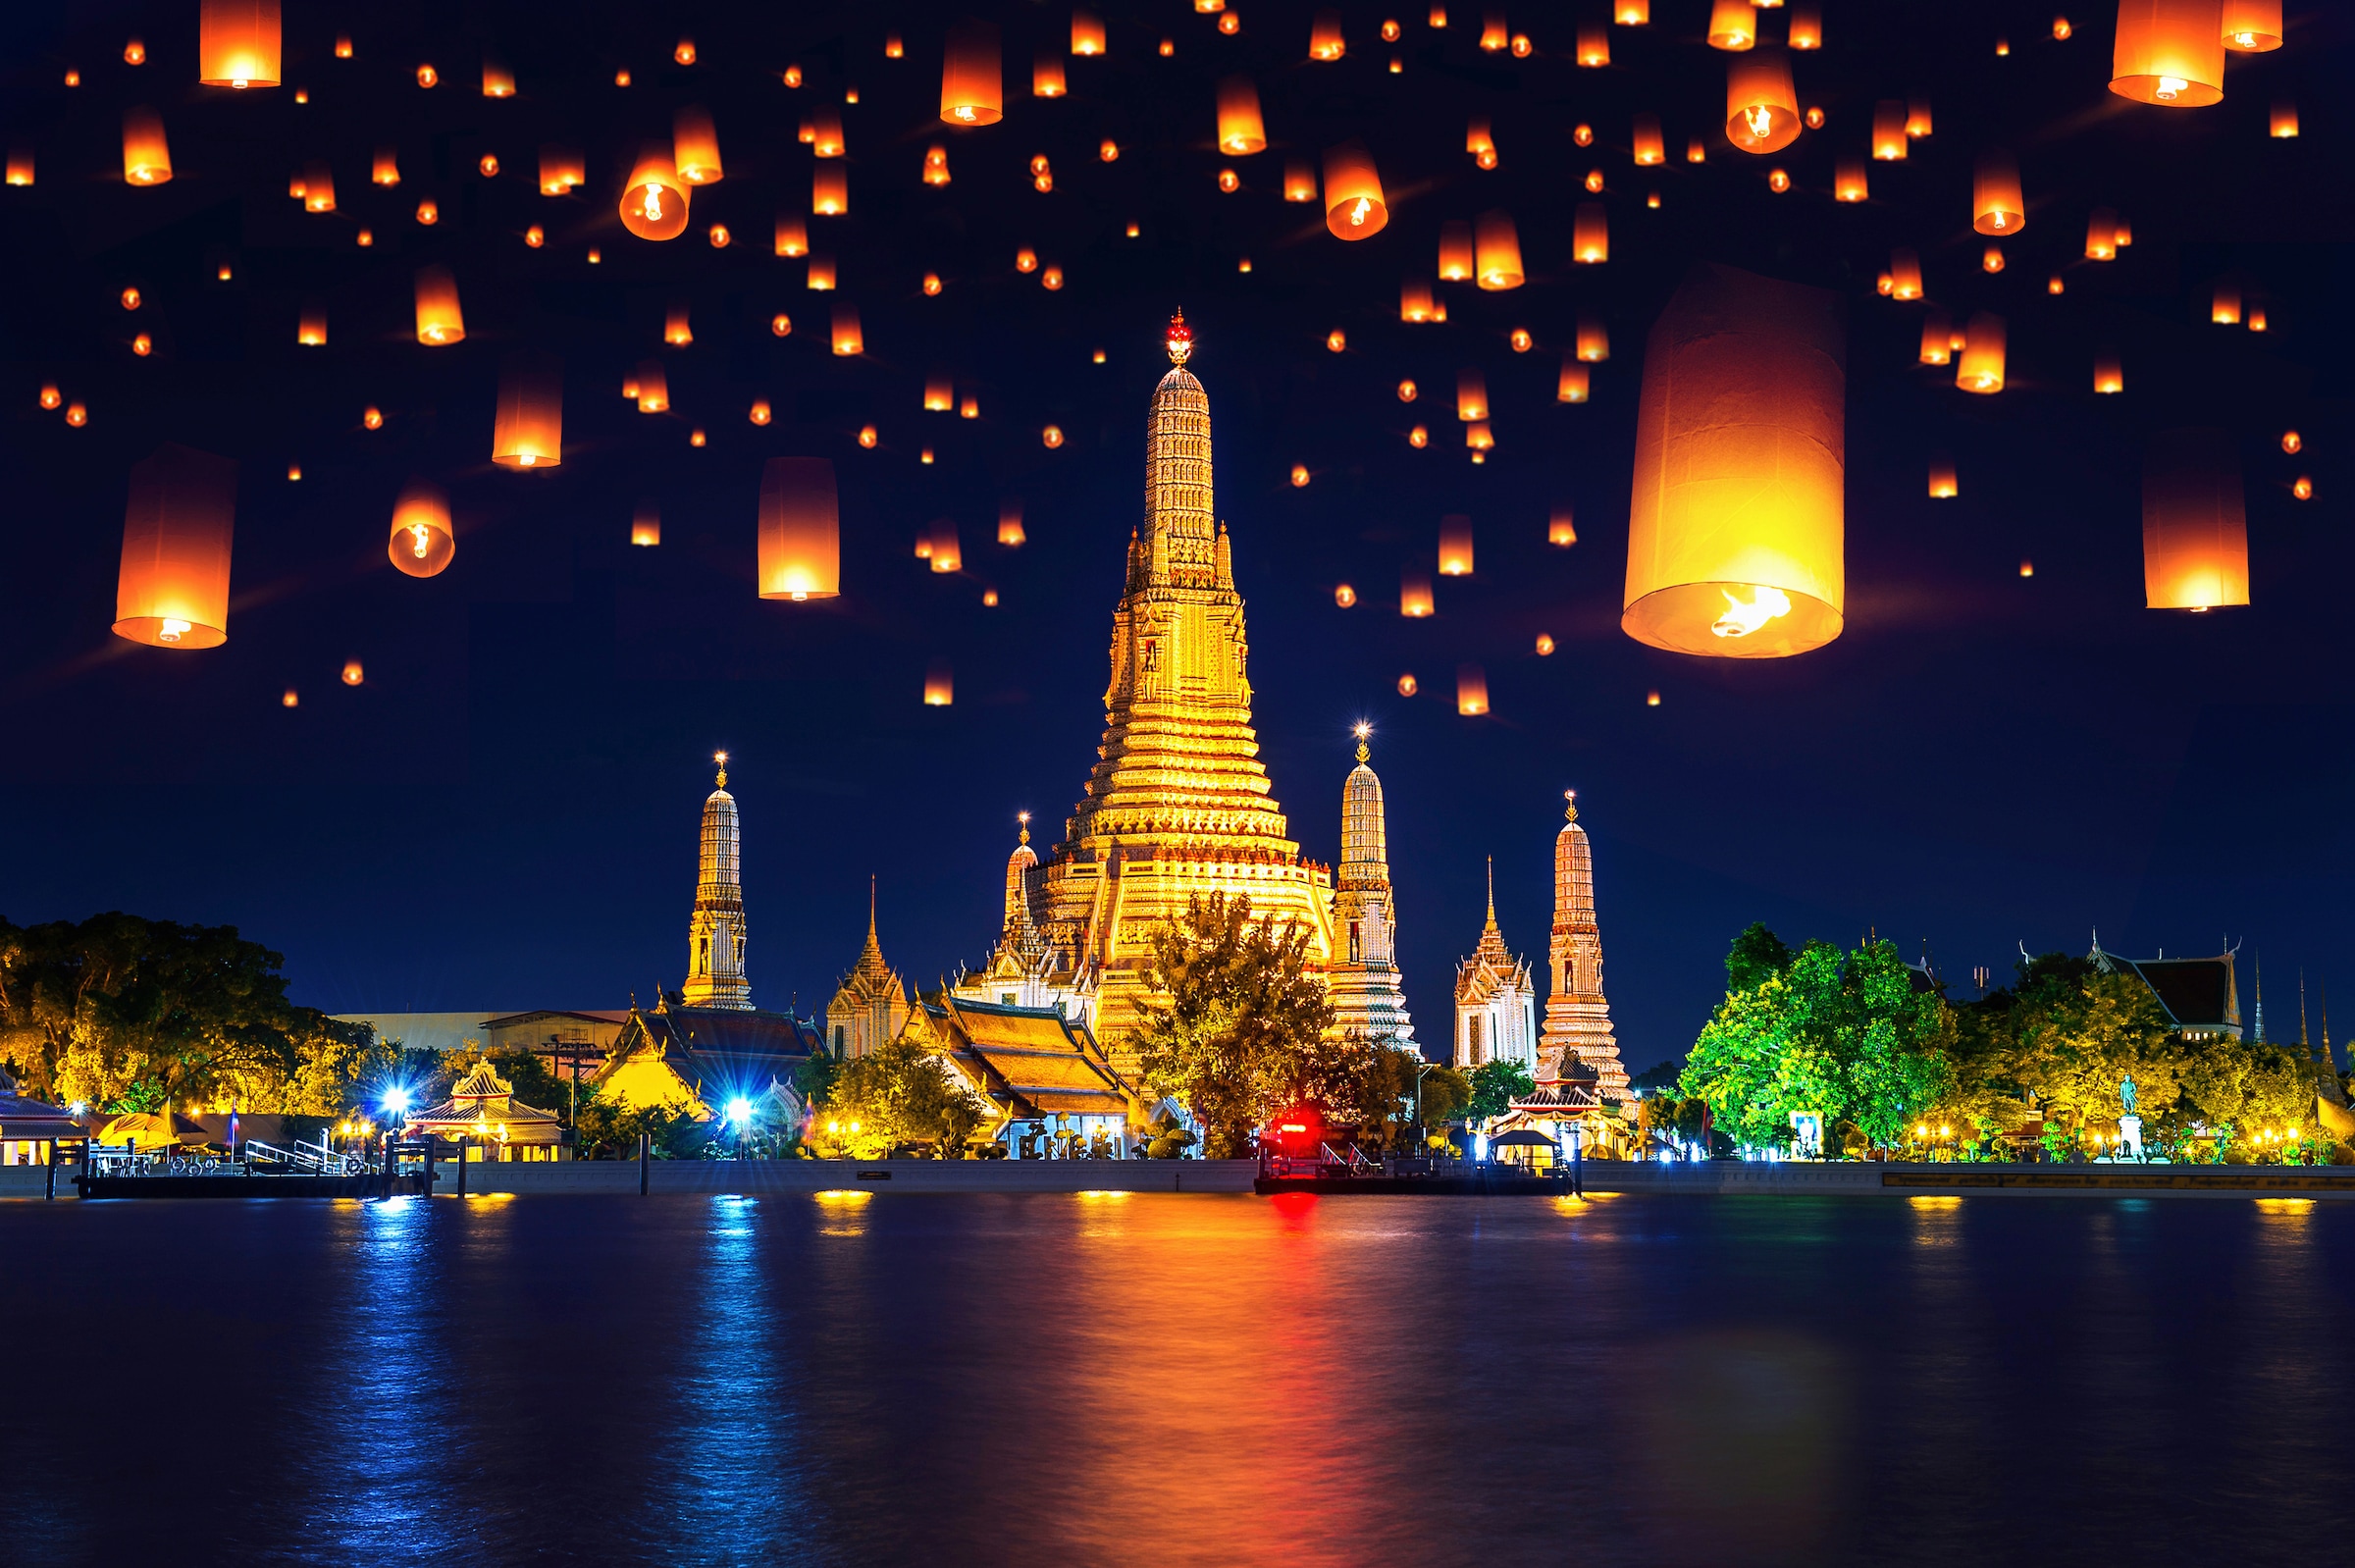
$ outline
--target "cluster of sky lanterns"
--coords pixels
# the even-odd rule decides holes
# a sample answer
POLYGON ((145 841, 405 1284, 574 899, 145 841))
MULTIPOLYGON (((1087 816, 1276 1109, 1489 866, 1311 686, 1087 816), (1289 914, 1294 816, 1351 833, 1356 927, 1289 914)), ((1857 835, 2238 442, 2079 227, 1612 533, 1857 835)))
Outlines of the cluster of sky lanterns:
MULTIPOLYGON (((1681 652, 1754 658, 1799 653, 1838 637, 1843 618, 1844 353, 1838 318, 1818 292, 1712 265, 1694 269, 1650 332, 1644 358, 1622 628, 1642 642, 1681 652)), ((236 465, 169 444, 132 470, 116 630, 158 647, 200 648, 224 641, 236 465)), ((2246 532, 2239 461, 2225 433, 2173 430, 2153 441, 2143 471, 2147 602, 2154 608, 2205 609, 2247 602, 2246 532)), ((2221 102, 2224 55, 2281 47, 2280 0, 2120 0, 2110 88, 2120 96, 2168 109, 2221 102)), ((1724 136, 1734 149, 1770 158, 1824 117, 1800 105, 1791 57, 1823 45, 1820 5, 1710 0, 1707 44, 1727 54, 1724 136), (1780 47, 1760 35, 1761 9, 1787 13, 1780 47)), ((759 538, 760 597, 801 601, 839 593, 839 514, 831 465, 821 458, 771 458, 761 478, 759 538)), ((693 189, 724 179, 718 132, 709 112, 690 104, 632 164, 616 215, 637 238, 664 242, 688 232, 693 189)), ((1372 150, 1353 137, 1283 165, 1284 199, 1321 205, 1326 231, 1345 243, 1374 238, 1389 226, 1390 203, 1372 150)), ((561 368, 550 358, 519 352, 502 364, 492 457, 500 467, 550 469, 561 463, 561 368)), ((201 0, 199 80, 237 91, 281 83, 278 0, 201 0)), ((950 127, 991 127, 1006 118, 1001 37, 991 24, 967 19, 946 30, 939 116, 950 127)), ((1436 280, 1493 292, 1523 287, 1529 273, 1512 214, 1494 206, 1441 225, 1436 280)), ((1988 310, 1958 324, 1932 306, 1924 310, 1920 361, 1952 368, 1959 391, 1992 396, 2006 387, 2008 323, 1988 310)), ((455 553, 447 495, 417 478, 395 499, 388 550, 401 572, 435 576, 455 553)), ((2019 166, 2010 150, 1988 147, 1974 161, 1971 217, 1991 272, 2029 221, 2019 166)), ((1876 102, 1864 150, 1836 157, 1833 199, 1869 200, 1871 162, 1899 162, 1932 129, 1928 102, 1918 98, 1876 102)), ((1225 158, 1250 159, 1271 147, 1256 83, 1231 73, 1215 83, 1215 146, 1225 158)), ((814 154, 810 213, 843 217, 851 202, 840 111, 822 106, 801 128, 814 154)), ((456 277, 437 263, 413 274, 415 336, 421 346, 448 346, 467 337, 456 277)), ((160 113, 134 105, 122 117, 123 180, 133 186, 172 181, 171 150, 160 113)), ((1610 356, 1604 324, 1583 315, 1556 381, 1559 402, 1587 402, 1593 366, 1610 356)), ((1458 377, 1456 410, 1472 462, 1495 447, 1485 378, 1468 368, 1458 377)), ((1572 203, 1572 264, 1609 261, 1609 220, 1600 201, 1572 203)), ((775 253, 808 259, 809 287, 834 289, 834 262, 812 251, 801 217, 778 216, 775 253)), ((538 149, 538 188, 558 196, 587 183, 580 149, 550 143, 538 149)), ((2210 319, 2265 332, 2265 309, 2229 278, 2216 282, 2210 319)), ((289 193, 313 214, 337 210, 333 171, 313 160, 289 180, 289 193)), ((1350 50, 1339 11, 1324 8, 1311 18, 1306 59, 1330 64, 1350 50)), ((2113 209, 2096 208, 2087 222, 2085 259, 2113 260, 2132 233, 2113 209)), ((830 303, 827 343, 838 357, 865 352, 858 305, 840 298, 830 303)), ((1472 571, 1470 521, 1451 515, 1440 525, 1439 575, 1472 571)), ((1444 323, 1446 305, 1430 279, 1401 282, 1400 320, 1444 323)), ((1657 115, 1635 116, 1630 152, 1639 168, 1664 164, 1669 148, 1657 115)), ((1881 290, 1901 302, 1925 298, 1918 255, 1897 250, 1881 290)), ((923 409, 978 418, 978 401, 938 373, 925 382, 923 409)), ((1608 28, 1592 18, 1572 27, 1579 67, 1610 64, 1608 28)), ((670 406, 662 366, 649 360, 626 387, 644 412, 670 406)), ((1535 47, 1492 10, 1481 19, 1480 47, 1526 57, 1535 47)), ((1081 7, 1071 13, 1070 55, 1105 54, 1103 20, 1081 7)), ((2120 350, 2105 344, 2093 356, 2092 391, 2114 395, 2125 385, 2120 350)), ((1036 97, 1068 91, 1062 56, 1044 49, 1032 63, 1036 97)), ((1502 161, 1491 123, 1472 120, 1465 150, 1483 171, 1502 161)), ((1432 614, 1431 579, 1413 568, 1401 579, 1401 613, 1432 614)), ((1458 669, 1459 710, 1487 711, 1485 676, 1471 664, 1458 669)), ((1960 495, 1956 465, 1942 452, 1929 464, 1932 498, 1960 495)), ((484 97, 513 96, 513 72, 486 57, 480 78, 484 97)), ((326 344, 325 305, 302 305, 296 342, 326 344)), ((933 141, 920 154, 923 183, 949 183, 947 146, 933 141)), ((932 536, 932 570, 960 570, 953 526, 932 536)), ((1016 266, 1057 289, 1064 273, 1025 248, 1016 266)), ((1610 22, 1650 26, 1649 0, 1615 0, 1610 22)), ((7 183, 33 182, 30 151, 10 150, 7 183)), ((2295 104, 2273 106, 2271 134, 2297 135, 2295 104)), ((660 542, 651 505, 632 521, 633 544, 660 542)), ((373 183, 399 184, 397 155, 379 149, 373 183)), ((1566 510, 1548 520, 1548 542, 1568 547, 1577 535, 1566 510)), ((1000 544, 1022 543, 1020 506, 998 523, 1000 544)), ((1240 24, 1221 0, 1196 0, 1230 33, 1240 24)), ((926 703, 950 702, 945 663, 926 684, 926 703)), ((693 341, 683 309, 666 327, 666 343, 693 341)), ((1054 188, 1044 154, 1029 163, 1036 189, 1054 188)), ((421 63, 418 86, 435 88, 442 73, 421 63)), ((1242 183, 1231 164, 1217 175, 1222 190, 1242 183)), ((680 39, 673 58, 694 62, 693 40, 680 39)), ((1063 431, 1047 424, 1041 444, 1060 446, 1063 431)), ((1432 6, 1429 26, 1447 26, 1446 7, 1432 6)), ((65 401, 44 385, 45 409, 65 401)), ((768 423, 765 399, 748 417, 768 423)))

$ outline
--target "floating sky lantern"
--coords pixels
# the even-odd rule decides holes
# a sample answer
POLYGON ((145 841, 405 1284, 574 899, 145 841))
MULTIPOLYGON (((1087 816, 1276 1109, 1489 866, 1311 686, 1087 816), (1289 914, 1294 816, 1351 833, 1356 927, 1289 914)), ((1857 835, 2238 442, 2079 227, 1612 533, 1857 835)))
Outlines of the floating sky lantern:
POLYGON ((1058 98, 1066 95, 1068 87, 1065 64, 1062 55, 1047 45, 1041 45, 1034 57, 1032 79, 1032 96, 1040 98, 1058 98))
POLYGON ((2005 254, 1999 246, 1989 245, 1984 248, 1982 256, 1982 267, 1985 272, 1992 274, 2004 271, 2006 266, 2005 254))
POLYGON ((1525 278, 1516 228, 1509 214, 1502 209, 1493 209, 1479 215, 1475 223, 1476 274, 1478 287, 1483 290, 1500 291, 1520 287, 1525 278))
POLYGON ((962 570, 962 554, 960 534, 954 518, 943 516, 934 520, 929 526, 928 537, 930 548, 927 553, 931 572, 938 574, 956 573, 962 570))
POLYGON ((328 340, 328 320, 325 304, 312 299, 302 306, 298 317, 297 343, 301 346, 325 346, 328 340))
POLYGON ((1588 366, 1566 353, 1561 363, 1557 385, 1557 401, 1568 403, 1586 403, 1590 398, 1591 373, 1588 366))
POLYGON ((923 392, 922 406, 926 411, 952 412, 954 404, 953 377, 944 369, 935 369, 927 376, 923 392))
POLYGON ((1489 406, 1484 374, 1478 369, 1469 367, 1459 371, 1457 379, 1457 417, 1464 423, 1489 418, 1489 406))
POLYGON ((957 126, 984 126, 998 123, 1003 115, 1000 32, 995 25, 968 18, 951 25, 947 34, 940 100, 941 120, 957 126))
POLYGON ((1284 200, 1288 202, 1313 203, 1320 199, 1315 166, 1306 158, 1287 158, 1285 165, 1284 185, 1284 200))
POLYGON ((2219 0, 2120 0, 2115 36, 2112 91, 2136 101, 2171 107, 2210 106, 2222 100, 2225 50, 2219 0))
POLYGON ((1436 303, 1431 285, 1419 279, 1402 280, 1400 294, 1400 321, 1408 323, 1427 323, 1443 320, 1443 313, 1436 303))
POLYGON ((1835 158, 1834 193, 1836 201, 1847 203, 1861 203, 1869 198, 1868 161, 1862 154, 1842 154, 1835 158))
POLYGON ((1041 433, 1042 444, 1050 449, 1058 448, 1065 443, 1065 434, 1058 425, 1051 423, 1044 426, 1041 433))
POLYGON ((839 163, 822 163, 814 166, 812 172, 811 212, 821 216, 841 216, 847 214, 849 204, 847 167, 839 163))
POLYGON ((1973 190, 1974 230, 1983 235, 2007 236, 2019 233, 2024 227, 2024 200, 2016 157, 2004 149, 1989 149, 1979 154, 1974 164, 1973 190))
POLYGON ((928 661, 923 690, 923 704, 930 706, 952 706, 954 700, 954 680, 950 661, 944 657, 934 657, 928 661))
POLYGON ((812 112, 808 123, 808 133, 804 138, 811 148, 813 156, 823 159, 832 159, 847 156, 847 141, 839 109, 829 105, 821 105, 812 112))
POLYGON ((1578 317, 1576 339, 1577 358, 1590 364, 1607 361, 1610 352, 1607 326, 1601 319, 1584 311, 1578 317))
POLYGON ((838 356, 855 356, 864 352, 864 341, 858 307, 853 302, 837 300, 832 307, 831 324, 831 351, 838 356))
POLYGON ((2298 110, 2294 100, 2282 98, 2273 102, 2270 121, 2270 135, 2277 139, 2295 139, 2299 133, 2298 110))
POLYGON ((490 55, 485 55, 481 70, 481 93, 485 98, 501 99, 515 97, 516 87, 514 75, 509 68, 490 55))
POLYGON ((2264 52, 2280 48, 2284 39, 2282 0, 2224 0, 2221 22, 2222 40, 2225 50, 2245 53, 2264 52))
POLYGON ((1915 300, 1922 297, 1924 288, 1919 258, 1913 248, 1901 246, 1893 248, 1890 268, 1891 297, 1902 300, 1915 300))
POLYGON ((2093 391, 2099 394, 2112 394, 2123 392, 2122 365, 2119 351, 2114 347, 2105 346, 2096 351, 2093 378, 2093 391))
POLYGON ((2146 452, 2143 473, 2143 540, 2147 608, 2202 610, 2250 603, 2244 494, 2237 456, 2231 437, 2218 429, 2165 431, 2154 437, 2146 452))
POLYGON ((202 0, 199 21, 199 79, 202 84, 238 88, 280 85, 282 32, 280 0, 202 0))
POLYGON ((1607 211, 1602 203, 1587 201, 1576 204, 1573 220, 1573 244, 1572 259, 1575 264, 1597 265, 1608 262, 1609 246, 1607 211))
POLYGON ((1884 161, 1903 161, 1909 156, 1910 140, 1907 131, 1908 108, 1903 100, 1885 99, 1876 102, 1873 113, 1871 139, 1871 154, 1874 159, 1884 161))
POLYGON ((1429 574, 1419 568, 1410 566, 1401 570, 1400 614, 1407 618, 1423 618, 1431 616, 1435 609, 1432 585, 1429 574))
POLYGON ((391 144, 377 146, 373 156, 371 177, 372 183, 380 186, 390 187, 396 186, 401 183, 398 161, 397 147, 391 144))
POLYGON ((218 647, 226 641, 236 481, 235 461, 170 443, 131 468, 119 572, 115 635, 152 646, 184 650, 218 647))
POLYGON ((1353 587, 1345 582, 1336 586, 1334 592, 1334 604, 1343 609, 1353 607, 1357 601, 1357 596, 1353 587))
POLYGON ((25 142, 11 144, 7 154, 5 180, 7 185, 14 187, 29 187, 35 183, 35 161, 33 149, 25 142))
POLYGON ((781 257, 804 257, 810 253, 807 223, 801 216, 779 213, 775 219, 774 234, 774 253, 781 257))
POLYGON ((1443 282, 1471 281, 1476 275, 1475 241, 1471 225, 1464 220, 1442 220, 1439 241, 1438 277, 1443 282))
POLYGON ((1818 0, 1795 0, 1790 9, 1788 31, 1788 45, 1792 50, 1804 51, 1820 49, 1822 45, 1821 6, 1818 0))
POLYGON ((689 220, 688 186, 679 179, 676 160, 669 144, 662 142, 646 143, 631 173, 619 204, 619 214, 626 230, 642 238, 656 241, 674 238, 685 231, 689 220))
POLYGON ((1831 293, 1705 263, 1690 272, 1648 338, 1636 447, 1622 628, 1639 641, 1671 651, 1735 657, 1786 656, 1820 647, 1841 633, 1844 596, 1844 340, 1831 293))
POLYGON ((1650 0, 1617 0, 1613 19, 1618 25, 1631 26, 1648 25, 1650 20, 1649 11, 1650 0))
POLYGON ((1633 160, 1639 166, 1660 165, 1665 161, 1664 138, 1659 118, 1655 113, 1642 112, 1635 115, 1631 139, 1633 160))
POLYGON ((2213 287, 2210 321, 2215 324, 2239 325, 2242 318, 2242 297, 2239 284, 2229 279, 2222 279, 2213 287))
POLYGON ((723 177, 724 173, 714 123, 708 111, 700 106, 688 105, 674 111, 672 141, 675 173, 689 185, 716 184, 723 177))
POLYGON ((1070 27, 1070 51, 1073 56, 1088 57, 1103 56, 1106 52, 1106 29, 1101 18, 1081 8, 1074 8, 1072 14, 1070 27))
POLYGON ((1447 514, 1440 519, 1438 553, 1438 570, 1441 576, 1469 576, 1474 570, 1474 543, 1471 519, 1464 514, 1447 514))
POLYGON ((1992 394, 2003 391, 2006 371, 2007 327, 2004 317, 1991 312, 1974 312, 1966 325, 1963 344, 1957 362, 1957 387, 1972 393, 1992 394))
POLYGON ((666 373, 657 361, 642 361, 634 377, 635 391, 625 386, 625 396, 634 395, 639 411, 650 414, 666 412, 670 405, 667 391, 666 373))
POLYGON ((1576 34, 1575 60, 1578 67, 1599 69, 1610 65, 1609 41, 1605 25, 1597 19, 1579 24, 1576 34))
POLYGON ((2088 260, 2109 261, 2116 258, 2118 247, 2117 236, 2118 217, 2114 210, 2106 207, 2096 207, 2089 213, 2083 253, 2088 260))
POLYGON ((552 143, 542 144, 539 154, 539 188, 542 194, 550 196, 565 195, 585 183, 585 161, 579 149, 552 143))
POLYGON ((1010 497, 1000 501, 997 531, 997 541, 1000 546, 1008 548, 1019 548, 1026 543, 1021 500, 1010 497))
POLYGON ((561 463, 562 389, 560 362, 550 354, 522 349, 506 356, 501 368, 495 421, 493 460, 497 465, 516 468, 550 468, 561 463))
POLYGON ((454 555, 454 538, 447 496, 441 488, 422 478, 413 477, 402 489, 394 505, 387 551, 392 564, 408 577, 433 578, 448 566, 454 555))
POLYGON ((1325 152, 1323 181, 1328 230, 1344 241, 1369 238, 1386 227, 1388 214, 1375 162, 1363 142, 1353 137, 1325 152))
POLYGON ((1312 19, 1307 57, 1314 61, 1329 62, 1340 60, 1345 53, 1340 15, 1337 9, 1327 8, 1317 11, 1312 19))
POLYGON ((1467 119, 1466 151, 1473 156, 1476 166, 1484 170, 1492 170, 1498 166, 1498 151, 1493 137, 1491 119, 1486 116, 1474 116, 1467 119))
POLYGON ((1222 77, 1217 83, 1217 138, 1220 151, 1236 156, 1248 156, 1266 149, 1267 140, 1259 96, 1250 76, 1239 73, 1222 77))
POLYGON ((1457 666, 1457 702, 1459 716, 1483 716, 1490 711, 1489 692, 1483 668, 1479 663, 1465 662, 1457 666))
POLYGON ((809 256, 806 265, 806 288, 814 291, 833 291, 837 286, 837 271, 835 259, 831 255, 812 251, 809 256))
POLYGON ((1707 30, 1707 43, 1714 48, 1736 52, 1751 50, 1756 42, 1757 28, 1754 10, 1749 0, 1713 0, 1707 30))
POLYGON ((1419 688, 1416 677, 1410 672, 1399 675, 1396 684, 1396 689, 1401 698, 1410 698, 1416 695, 1419 688))
POLYGON ((1802 121, 1787 54, 1778 49, 1763 49, 1728 64, 1726 122, 1727 138, 1740 149, 1758 155, 1770 154, 1792 144, 1800 132, 1802 121))
POLYGON ((1572 547, 1578 542, 1572 507, 1565 502, 1555 505, 1551 510, 1548 523, 1547 542, 1552 547, 1565 549, 1572 547))
POLYGON ((683 346, 691 344, 694 339, 691 323, 691 310, 688 302, 680 301, 672 304, 666 308, 663 338, 664 344, 671 346, 683 346))
POLYGON ((124 180, 132 186, 151 186, 169 183, 173 177, 168 141, 160 114, 149 106, 134 106, 124 111, 122 139, 124 180))
POLYGON ((651 498, 643 498, 636 503, 632 519, 629 542, 633 547, 654 548, 660 546, 661 526, 658 503, 651 498))
POLYGON ((838 492, 832 462, 817 457, 774 457, 763 468, 759 504, 758 569, 760 599, 797 601, 836 597, 840 589, 840 540, 838 492))
POLYGON ((416 336, 419 342, 429 346, 445 346, 464 340, 465 330, 456 283, 448 268, 435 262, 419 269, 414 276, 414 312, 416 336))
POLYGON ((1956 498, 1960 493, 1956 464, 1950 454, 1940 452, 1932 455, 1928 470, 1928 495, 1930 498, 1956 498))
POLYGON ((2295 454, 2302 450, 2302 438, 2299 432, 2293 429, 2283 432, 2279 442, 2280 449, 2286 454, 2295 454))

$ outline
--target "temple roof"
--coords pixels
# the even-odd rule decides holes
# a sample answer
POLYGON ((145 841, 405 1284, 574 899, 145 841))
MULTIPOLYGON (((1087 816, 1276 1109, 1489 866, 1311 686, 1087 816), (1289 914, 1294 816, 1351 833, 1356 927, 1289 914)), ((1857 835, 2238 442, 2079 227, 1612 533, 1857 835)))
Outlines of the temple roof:
POLYGON ((2240 1031, 2233 952, 2206 958, 2130 960, 2104 951, 2096 935, 2089 958, 2107 972, 2131 972, 2144 981, 2174 1028, 2240 1031))
POLYGON ((1013 1008, 942 995, 923 998, 919 1008, 940 1052, 955 1062, 1004 1119, 1022 1120, 1048 1115, 1128 1116, 1135 1100, 1129 1087, 1111 1067, 1086 1027, 1054 1009, 1013 1008))

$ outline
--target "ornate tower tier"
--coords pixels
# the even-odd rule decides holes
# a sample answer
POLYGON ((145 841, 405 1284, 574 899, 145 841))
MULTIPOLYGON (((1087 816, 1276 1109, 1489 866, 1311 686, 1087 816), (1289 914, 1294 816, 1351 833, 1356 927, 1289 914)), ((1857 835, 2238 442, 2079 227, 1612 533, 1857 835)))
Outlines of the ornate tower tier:
POLYGON ((1555 911, 1549 946, 1550 994, 1545 1005, 1541 1046, 1541 1079, 1558 1078, 1566 1058, 1584 1061, 1598 1072, 1596 1092, 1601 1099, 1623 1101, 1629 1098, 1629 1079, 1620 1057, 1602 987, 1599 931, 1596 913, 1591 846, 1586 831, 1579 825, 1574 791, 1568 791, 1565 826, 1558 832, 1555 849, 1555 911))
POLYGON ((1247 893, 1256 913, 1297 920, 1309 931, 1313 963, 1324 967, 1333 949, 1330 873, 1300 859, 1256 750, 1242 600, 1234 588, 1226 531, 1215 522, 1209 410, 1205 389, 1185 367, 1192 337, 1179 315, 1168 336, 1173 368, 1158 384, 1149 412, 1145 518, 1128 543, 1124 593, 1115 610, 1100 758, 1058 844, 1026 879, 1033 921, 1066 967, 1102 974, 1095 1031, 1125 1071, 1135 1067, 1125 1036, 1136 1020, 1153 931, 1183 915, 1192 896, 1247 893))
POLYGON ((726 790, 725 753, 719 753, 717 786, 704 804, 698 880, 690 932, 690 967, 681 992, 686 1006, 751 1010, 753 1006, 744 967, 747 931, 740 877, 740 839, 738 810, 733 797, 726 790))
POLYGON ((1396 965, 1394 905, 1387 866, 1387 835, 1383 786, 1370 764, 1366 725, 1358 726, 1357 764, 1344 783, 1341 863, 1337 874, 1334 920, 1335 948, 1328 976, 1328 989, 1334 1008, 1334 1035, 1356 1034, 1411 1051, 1418 1050, 1396 965))

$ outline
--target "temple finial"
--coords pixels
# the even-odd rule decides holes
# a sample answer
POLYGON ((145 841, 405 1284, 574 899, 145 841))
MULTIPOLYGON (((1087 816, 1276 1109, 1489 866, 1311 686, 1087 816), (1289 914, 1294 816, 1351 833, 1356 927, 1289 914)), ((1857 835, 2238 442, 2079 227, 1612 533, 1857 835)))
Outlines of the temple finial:
POLYGON ((1487 915, 1488 927, 1492 931, 1496 926, 1493 898, 1493 858, 1492 853, 1487 859, 1488 909, 1487 915))
POLYGON ((1030 836, 1027 825, 1030 819, 1030 813, 1025 810, 1018 813, 1018 821, 1020 825, 1019 842, 1022 845, 1028 845, 1030 836))
POLYGON ((728 760, 728 755, 725 751, 715 752, 713 758, 718 767, 716 786, 724 789, 727 782, 726 764, 728 760))
POLYGON ((1370 753, 1367 743, 1371 727, 1369 723, 1362 721, 1355 725, 1353 730, 1358 742, 1355 754, 1357 762, 1364 764, 1370 762, 1370 753))
POLYGON ((1565 813, 1567 822, 1577 822, 1579 815, 1575 803, 1576 789, 1569 789, 1564 791, 1564 797, 1567 804, 1565 813))
POLYGON ((1191 351, 1193 335, 1185 323, 1181 308, 1174 314, 1165 341, 1165 346, 1172 363, 1183 367, 1191 351))

